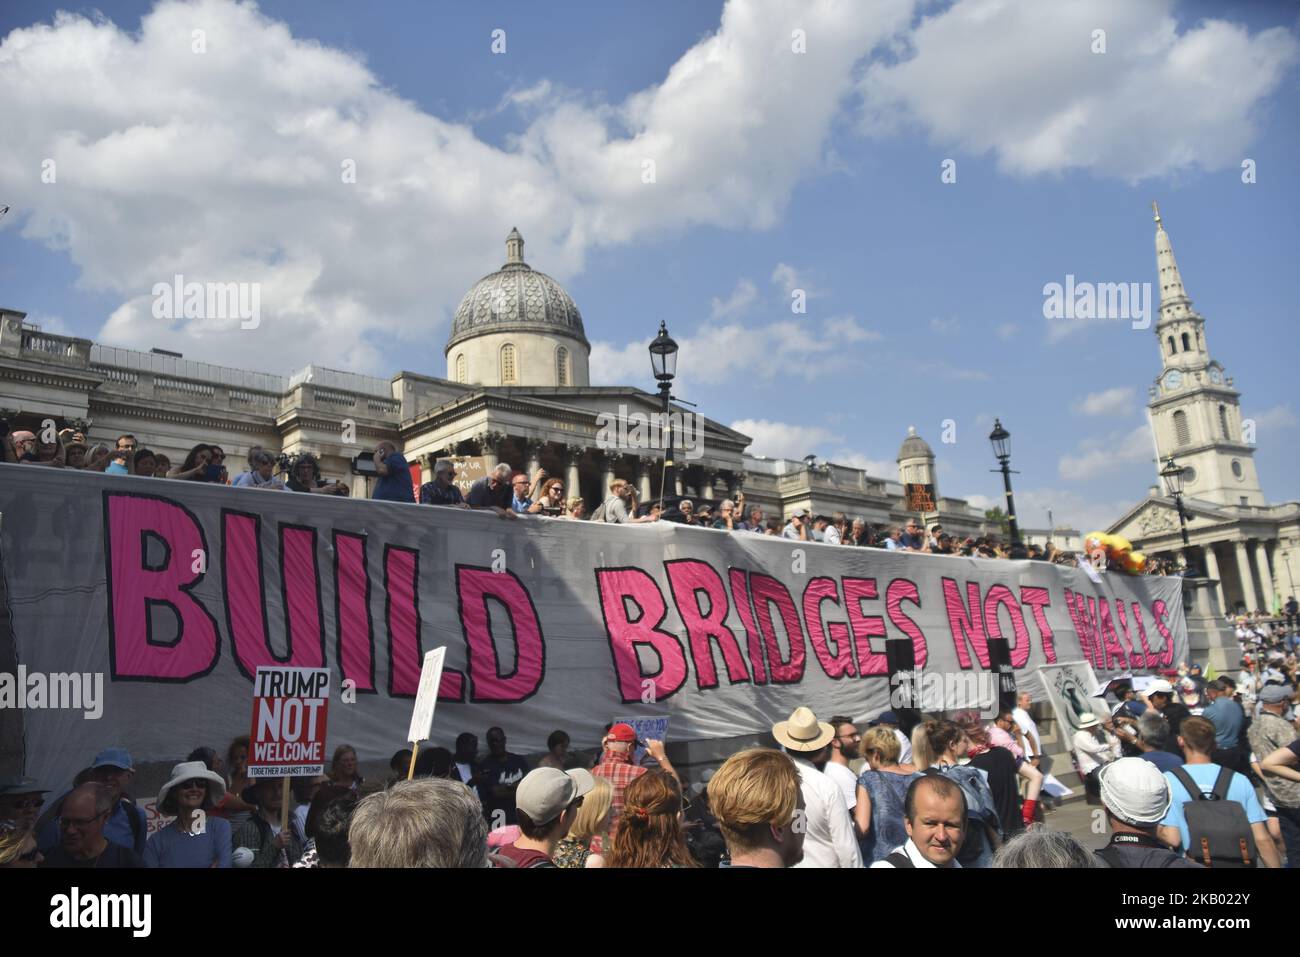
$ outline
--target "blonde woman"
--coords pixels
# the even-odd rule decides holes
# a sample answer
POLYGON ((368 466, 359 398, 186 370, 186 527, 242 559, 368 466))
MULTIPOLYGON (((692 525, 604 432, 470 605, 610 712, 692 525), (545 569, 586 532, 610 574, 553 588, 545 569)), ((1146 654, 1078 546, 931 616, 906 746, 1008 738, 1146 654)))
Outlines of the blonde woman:
POLYGON ((20 825, 12 821, 0 821, 0 869, 19 868, 36 868, 44 861, 43 856, 37 848, 35 833, 31 828, 20 825))
POLYGON ((572 520, 585 520, 585 500, 578 496, 568 498, 566 507, 566 511, 563 517, 572 520))
POLYGON ((595 868, 604 866, 604 858, 598 849, 608 830, 612 808, 612 786, 607 778, 595 776, 595 788, 584 797, 576 818, 567 835, 557 845, 552 858, 558 868, 595 868))
POLYGON ((854 813, 863 859, 866 866, 886 858, 893 849, 907 841, 907 834, 903 826, 905 797, 912 782, 922 776, 912 764, 900 764, 901 746, 891 727, 877 727, 869 730, 862 737, 860 751, 866 762, 857 780, 857 797, 854 813))

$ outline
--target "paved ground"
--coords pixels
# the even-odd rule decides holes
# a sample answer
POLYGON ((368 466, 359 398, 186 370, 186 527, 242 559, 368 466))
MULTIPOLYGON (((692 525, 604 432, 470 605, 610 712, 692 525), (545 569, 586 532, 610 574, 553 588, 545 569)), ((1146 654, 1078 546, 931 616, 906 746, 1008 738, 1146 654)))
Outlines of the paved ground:
POLYGON ((1071 799, 1046 815, 1045 824, 1049 829, 1069 832, 1089 849, 1100 849, 1108 843, 1109 837, 1106 828, 1104 813, 1100 806, 1089 805, 1083 797, 1071 799))

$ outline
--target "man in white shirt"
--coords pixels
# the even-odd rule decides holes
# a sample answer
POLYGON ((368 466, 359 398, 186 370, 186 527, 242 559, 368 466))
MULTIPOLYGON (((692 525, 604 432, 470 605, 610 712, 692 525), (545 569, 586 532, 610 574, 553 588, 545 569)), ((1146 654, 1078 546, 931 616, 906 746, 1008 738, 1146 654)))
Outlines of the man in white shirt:
POLYGON ((1108 726, 1114 726, 1109 718, 1104 724, 1094 713, 1080 718, 1080 730, 1076 731, 1072 739, 1072 746, 1087 793, 1099 795, 1097 772, 1104 766, 1123 757, 1119 740, 1109 731, 1108 726))
POLYGON ((839 529, 834 522, 824 516, 818 516, 817 521, 817 527, 822 533, 822 542, 829 544, 842 544, 842 537, 839 529))
POLYGON ((857 800, 857 776, 850 767, 850 762, 859 757, 858 749, 861 737, 851 717, 843 716, 833 716, 829 722, 836 732, 832 739, 829 759, 823 768, 823 773, 835 783, 844 793, 847 807, 852 816, 857 800))
POLYGON ((1032 704, 1032 698, 1028 692, 1021 692, 1017 697, 1017 706, 1013 711, 1013 718, 1021 730, 1025 743, 1025 757, 1033 766, 1038 767, 1041 760, 1042 751, 1039 732, 1036 723, 1029 713, 1029 709, 1032 704))
POLYGON ((967 806, 960 785, 940 775, 929 775, 916 780, 909 788, 905 801, 905 827, 910 838, 905 844, 895 849, 885 858, 873 864, 871 868, 960 868, 957 857, 964 840, 967 823, 967 806))
POLYGON ((806 820, 802 862, 794 866, 800 868, 859 868, 863 866, 860 851, 843 793, 835 783, 816 767, 826 761, 835 730, 829 723, 819 721, 808 707, 800 707, 793 712, 789 720, 776 723, 772 729, 773 736, 793 761, 799 773, 801 792, 804 796, 806 820))

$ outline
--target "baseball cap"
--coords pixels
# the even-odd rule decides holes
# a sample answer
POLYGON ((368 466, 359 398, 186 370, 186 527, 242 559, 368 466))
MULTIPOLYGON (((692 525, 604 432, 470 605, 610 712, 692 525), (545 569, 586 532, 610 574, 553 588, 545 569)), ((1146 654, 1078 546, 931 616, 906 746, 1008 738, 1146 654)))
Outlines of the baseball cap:
POLYGON ((1173 685, 1167 681, 1160 678, 1149 683, 1145 691, 1148 696, 1152 694, 1161 693, 1172 695, 1174 691, 1173 685))
POLYGON ((1116 819, 1136 827, 1150 826, 1161 822, 1168 812, 1172 801, 1171 792, 1162 772, 1151 762, 1139 757, 1125 757, 1103 766, 1098 773, 1101 801, 1116 819))
POLYGON ((516 791, 516 805, 518 810, 524 812, 534 824, 541 825, 553 821, 568 808, 570 804, 594 789, 594 776, 585 769, 576 769, 566 772, 554 768, 544 767, 535 769, 523 778, 516 791))
POLYGON ((807 517, 809 513, 804 509, 800 508, 795 510, 792 514, 792 518, 802 518, 807 517))
POLYGON ((629 725, 625 723, 619 723, 611 726, 607 734, 608 738, 612 741, 627 743, 631 743, 635 742, 637 738, 635 730, 629 725))
POLYGON ((892 711, 886 711, 879 715, 872 724, 886 724, 899 725, 900 721, 897 715, 892 711))
POLYGON ((1270 704, 1289 702, 1292 696, 1290 691, 1284 685, 1276 684, 1271 684, 1264 687, 1260 692, 1258 698, 1261 703, 1270 704))
POLYGON ((111 767, 127 770, 135 770, 130 754, 123 748, 107 748, 99 753, 95 758, 92 764, 92 768, 111 767))

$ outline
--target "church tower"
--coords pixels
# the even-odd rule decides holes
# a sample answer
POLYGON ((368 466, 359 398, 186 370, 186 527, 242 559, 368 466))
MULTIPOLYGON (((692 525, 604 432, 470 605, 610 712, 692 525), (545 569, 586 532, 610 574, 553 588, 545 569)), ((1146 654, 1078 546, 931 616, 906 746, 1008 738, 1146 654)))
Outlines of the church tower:
POLYGON ((1260 506, 1265 504, 1253 460, 1253 446, 1243 439, 1238 392, 1220 364, 1211 357, 1206 344, 1203 317, 1195 311, 1187 294, 1157 206, 1153 201, 1156 227, 1156 248, 1160 290, 1160 314, 1154 329, 1161 353, 1162 369, 1150 391, 1149 411, 1161 465, 1171 454, 1177 463, 1187 469, 1184 485, 1188 497, 1218 504, 1260 506))

